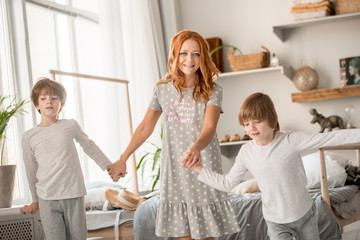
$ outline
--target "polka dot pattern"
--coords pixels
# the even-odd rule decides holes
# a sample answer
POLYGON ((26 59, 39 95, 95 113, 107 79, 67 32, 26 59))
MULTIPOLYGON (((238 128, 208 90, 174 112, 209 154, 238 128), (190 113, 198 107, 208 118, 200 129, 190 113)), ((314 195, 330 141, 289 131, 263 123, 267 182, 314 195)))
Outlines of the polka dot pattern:
MULTIPOLYGON (((233 210, 226 193, 213 189, 201 182, 197 180, 197 174, 189 169, 181 168, 181 162, 182 154, 197 140, 200 135, 204 118, 206 106, 213 105, 217 106, 222 110, 222 88, 218 85, 216 85, 208 101, 204 104, 201 100, 197 102, 193 101, 192 96, 193 88, 188 88, 184 90, 182 99, 179 102, 179 94, 171 83, 156 85, 150 107, 163 112, 163 146, 161 168, 161 189, 159 206, 157 211, 156 234, 163 237, 176 237, 185 236, 191 234, 192 238, 201 238, 221 236, 239 231, 233 210)), ((201 151, 202 160, 202 164, 213 171, 222 172, 221 165, 221 156, 220 149, 216 134, 215 134, 211 142, 205 149, 201 151)))

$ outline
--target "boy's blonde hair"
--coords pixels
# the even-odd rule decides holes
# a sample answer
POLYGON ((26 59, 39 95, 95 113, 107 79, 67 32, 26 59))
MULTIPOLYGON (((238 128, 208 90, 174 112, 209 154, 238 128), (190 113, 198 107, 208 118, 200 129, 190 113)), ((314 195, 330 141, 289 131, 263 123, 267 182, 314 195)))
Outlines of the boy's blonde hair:
POLYGON ((244 122, 251 120, 267 121, 270 127, 274 129, 274 133, 280 131, 280 125, 279 127, 278 117, 273 103, 271 99, 268 95, 258 92, 256 92, 247 97, 243 103, 240 109, 239 114, 239 121, 240 125, 244 126, 244 122))
MULTIPOLYGON (((30 96, 31 100, 36 108, 39 104, 38 99, 41 94, 46 94, 55 95, 59 96, 61 104, 61 111, 64 105, 65 105, 67 94, 66 89, 59 83, 48 78, 44 77, 39 77, 35 85, 33 87, 30 96)), ((37 111, 41 114, 40 110, 37 111)))

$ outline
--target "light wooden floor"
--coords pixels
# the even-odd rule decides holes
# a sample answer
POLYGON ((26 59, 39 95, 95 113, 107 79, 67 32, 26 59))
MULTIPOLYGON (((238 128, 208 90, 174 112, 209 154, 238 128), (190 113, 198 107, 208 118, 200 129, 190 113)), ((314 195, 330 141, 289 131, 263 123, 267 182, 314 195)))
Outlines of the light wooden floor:
MULTIPOLYGON (((88 233, 88 238, 95 237, 101 237, 105 239, 103 240, 114 240, 114 227, 107 227, 109 228, 105 228, 97 230, 89 230, 88 233)), ((132 240, 134 239, 133 226, 133 222, 126 222, 128 223, 121 224, 119 227, 119 240, 132 240)))

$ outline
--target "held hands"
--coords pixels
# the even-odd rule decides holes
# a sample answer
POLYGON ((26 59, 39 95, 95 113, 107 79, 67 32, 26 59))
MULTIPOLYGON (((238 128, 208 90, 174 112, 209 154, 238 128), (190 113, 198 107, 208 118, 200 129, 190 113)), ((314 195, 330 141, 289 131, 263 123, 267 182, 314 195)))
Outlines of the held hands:
POLYGON ((36 213, 39 208, 39 206, 38 202, 34 202, 29 205, 24 205, 24 207, 20 208, 20 210, 21 214, 26 215, 27 213, 34 214, 36 213))
POLYGON ((126 160, 125 158, 121 156, 119 160, 118 160, 114 163, 108 166, 106 170, 108 171, 108 173, 114 182, 116 182, 121 178, 125 177, 126 173, 127 175, 126 166, 126 160))
POLYGON ((186 168, 190 168, 198 173, 200 173, 202 169, 201 159, 201 155, 199 150, 198 150, 193 146, 185 152, 183 153, 182 162, 182 167, 186 168))

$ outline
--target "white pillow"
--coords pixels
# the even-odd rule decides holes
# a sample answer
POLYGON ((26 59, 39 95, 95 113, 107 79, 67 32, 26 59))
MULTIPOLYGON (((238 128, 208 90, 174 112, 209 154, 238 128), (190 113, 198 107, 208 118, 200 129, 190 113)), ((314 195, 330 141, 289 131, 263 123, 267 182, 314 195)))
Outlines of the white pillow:
POLYGON ((104 206, 106 200, 105 197, 105 191, 109 188, 105 187, 102 187, 98 188, 94 188, 90 189, 87 191, 87 195, 85 195, 85 207, 87 211, 92 210, 102 210, 104 206))
POLYGON ((246 193, 251 193, 260 192, 260 190, 258 187, 258 185, 256 179, 251 179, 242 182, 236 186, 231 190, 231 193, 240 195, 244 195, 246 193))
MULTIPOLYGON (((307 179, 307 188, 321 188, 320 161, 319 153, 317 152, 302 157, 302 159, 307 179)), ((345 169, 337 161, 333 160, 328 156, 325 156, 326 171, 327 173, 328 187, 333 187, 344 186, 346 179, 347 175, 345 169)))
POLYGON ((124 189, 126 188, 121 185, 117 183, 109 182, 86 182, 85 185, 86 185, 86 189, 88 190, 92 189, 105 187, 110 188, 115 188, 124 189))
POLYGON ((105 191, 110 188, 120 189, 124 189, 125 188, 116 183, 100 182, 88 182, 87 184, 86 182, 87 196, 86 194, 84 198, 85 200, 85 206, 87 211, 92 210, 96 210, 111 209, 111 204, 110 206, 105 198, 105 191))
POLYGON ((331 160, 335 160, 338 164, 344 168, 347 166, 350 160, 350 158, 333 152, 327 152, 329 151, 325 152, 325 157, 331 158, 329 159, 331 160))

